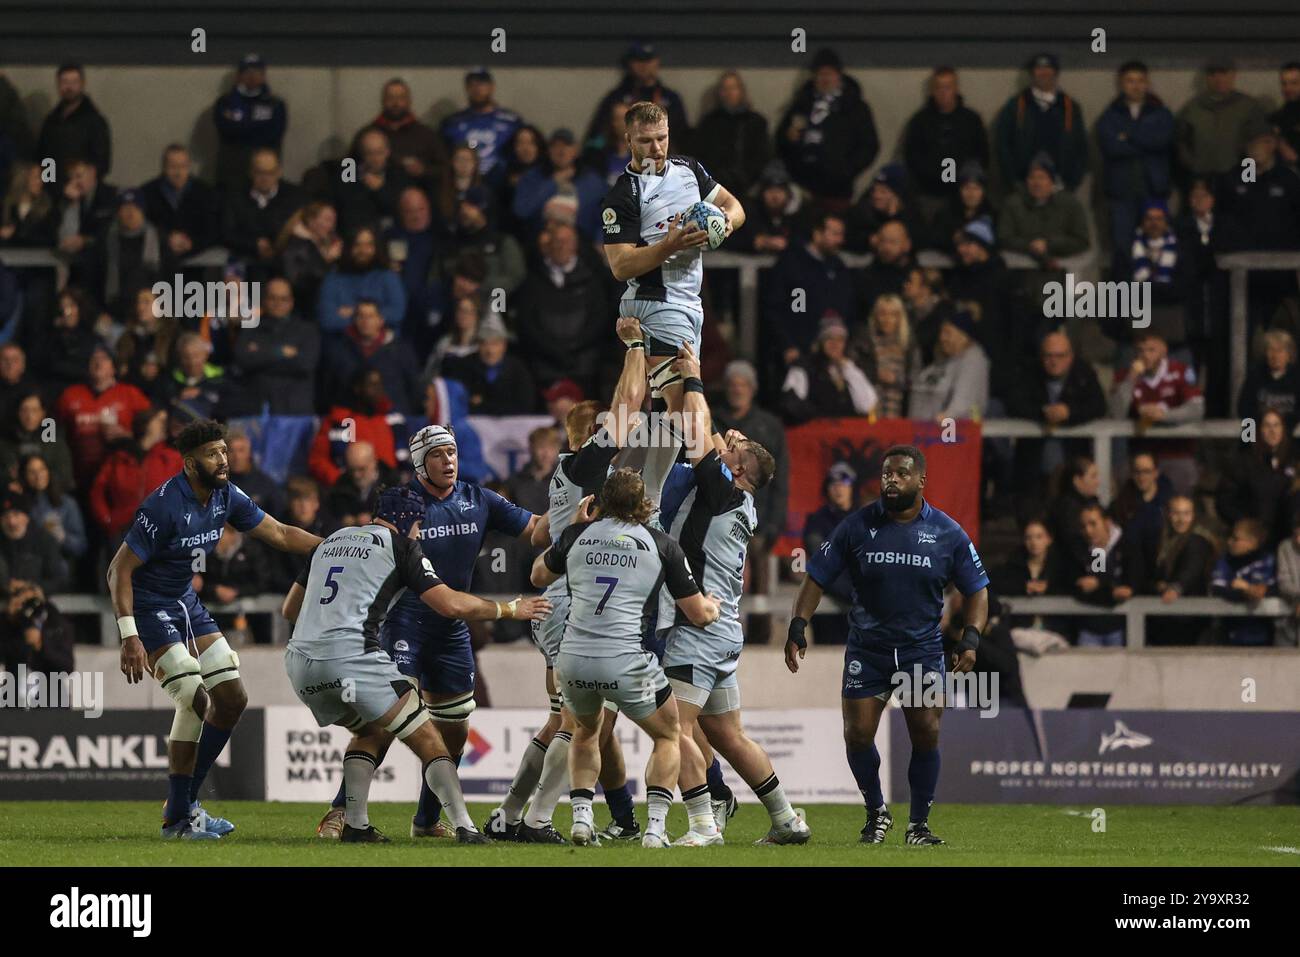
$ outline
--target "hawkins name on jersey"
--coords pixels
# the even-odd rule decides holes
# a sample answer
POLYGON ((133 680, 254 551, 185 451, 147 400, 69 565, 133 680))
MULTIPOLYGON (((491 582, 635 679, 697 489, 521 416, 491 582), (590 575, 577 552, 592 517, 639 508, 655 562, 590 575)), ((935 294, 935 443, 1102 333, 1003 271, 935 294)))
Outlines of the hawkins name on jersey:
MULTIPOLYGON (((615 182, 602 203, 603 238, 606 244, 654 245, 666 235, 670 220, 700 201, 714 202, 720 187, 695 158, 671 154, 666 161, 663 173, 638 174, 629 165, 615 182)), ((640 276, 629 279, 622 298, 686 304, 699 306, 703 272, 702 247, 694 247, 676 253, 660 266, 640 276)))

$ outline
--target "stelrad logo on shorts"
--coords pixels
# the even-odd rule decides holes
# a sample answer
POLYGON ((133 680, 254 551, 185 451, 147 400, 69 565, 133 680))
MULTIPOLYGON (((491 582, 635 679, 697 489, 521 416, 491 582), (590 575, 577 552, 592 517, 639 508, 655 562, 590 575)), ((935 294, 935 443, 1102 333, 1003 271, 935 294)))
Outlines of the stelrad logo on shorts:
POLYGON ((574 679, 566 682, 569 687, 579 690, 618 690, 619 684, 617 680, 610 682, 605 682, 593 680, 586 680, 574 679))

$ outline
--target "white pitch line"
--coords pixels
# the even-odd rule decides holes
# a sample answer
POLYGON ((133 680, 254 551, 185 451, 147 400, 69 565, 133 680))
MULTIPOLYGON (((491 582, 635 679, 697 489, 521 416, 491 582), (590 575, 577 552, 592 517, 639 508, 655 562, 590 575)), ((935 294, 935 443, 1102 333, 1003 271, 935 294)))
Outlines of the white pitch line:
POLYGON ((1288 846, 1274 846, 1272 847, 1264 847, 1263 850, 1281 853, 1300 854, 1300 848, 1288 846))

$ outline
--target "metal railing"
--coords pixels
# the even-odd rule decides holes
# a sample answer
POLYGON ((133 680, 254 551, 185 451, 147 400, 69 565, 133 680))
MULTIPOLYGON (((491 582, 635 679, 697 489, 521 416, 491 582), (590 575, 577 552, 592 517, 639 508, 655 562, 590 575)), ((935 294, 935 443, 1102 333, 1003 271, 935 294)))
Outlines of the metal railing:
MULTIPOLYGON (((37 247, 0 247, 0 262, 12 268, 47 268, 55 271, 57 288, 61 289, 66 285, 69 273, 69 263, 66 257, 49 248, 37 247)), ((190 268, 218 268, 224 266, 229 258, 229 252, 225 247, 215 246, 182 261, 182 266, 190 268)))

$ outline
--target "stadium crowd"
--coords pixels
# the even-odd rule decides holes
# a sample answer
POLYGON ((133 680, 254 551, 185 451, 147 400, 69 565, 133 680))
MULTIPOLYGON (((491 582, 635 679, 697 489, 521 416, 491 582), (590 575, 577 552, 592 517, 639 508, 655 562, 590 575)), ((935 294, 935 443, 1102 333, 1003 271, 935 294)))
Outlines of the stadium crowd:
MULTIPOLYGON (((601 254, 600 200, 629 161, 622 120, 631 102, 653 100, 669 111, 674 151, 692 155, 748 208, 748 220, 725 249, 776 258, 761 280, 759 355, 735 359, 731 334, 738 298, 734 276, 711 272, 705 289, 704 380, 717 389, 720 425, 740 429, 777 453, 778 479, 758 499, 761 555, 785 526, 788 476, 783 427, 826 417, 1025 418, 1060 427, 1113 417, 1152 425, 1233 416, 1258 420, 1258 440, 1225 451, 1223 443, 1131 440, 1121 462, 1120 494, 1104 508, 1089 445, 1055 438, 985 442, 985 517, 1014 516, 1024 544, 985 558, 1001 595, 1072 595, 1103 609, 1133 595, 1283 596, 1298 618, 1207 623, 1174 618, 1150 625, 1148 642, 1186 644, 1212 633, 1233 644, 1295 643, 1300 610, 1300 455, 1291 439, 1298 413, 1300 305, 1292 272, 1251 274, 1252 368, 1239 395, 1228 394, 1226 277, 1213 258, 1226 250, 1300 250, 1300 61, 1280 68, 1280 110, 1239 89, 1231 60, 1210 62, 1202 91, 1183 105, 1165 105, 1136 60, 1118 68, 1115 98, 1094 125, 1063 87, 1057 57, 1039 53, 1027 65, 1029 84, 988 119, 964 105, 957 72, 940 66, 892 154, 858 195, 854 186, 882 155, 868 95, 830 49, 819 52, 783 116, 754 111, 738 71, 718 77, 715 108, 692 123, 681 96, 664 83, 657 49, 641 42, 626 51, 625 74, 583 126, 541 130, 497 99, 492 73, 476 67, 464 75, 464 107, 430 127, 400 77, 377 89, 378 113, 352 138, 348 155, 319 162, 295 184, 283 175, 279 151, 293 132, 289 106, 272 92, 265 61, 248 54, 209 115, 220 145, 208 183, 186 145, 167 146, 155 177, 139 185, 113 182, 111 118, 96 109, 87 72, 74 63, 57 69, 58 103, 38 125, 0 75, 0 247, 51 250, 67 265, 67 284, 57 289, 48 270, 0 265, 0 579, 7 583, 0 660, 71 655, 71 629, 45 596, 66 591, 103 591, 102 570, 145 494, 181 468, 171 439, 192 418, 311 417, 306 472, 277 482, 259 468, 249 434, 230 437, 231 480, 285 520, 320 534, 363 515, 370 490, 405 473, 406 438, 423 424, 481 416, 549 415, 558 423, 576 401, 609 394, 622 360, 613 322, 621 292, 601 254), (1083 357, 1073 326, 1044 318, 1045 287, 1091 252, 1111 280, 1151 283, 1152 324, 1135 335, 1130 316, 1097 321, 1110 352, 1083 357), (233 289, 260 283, 259 321, 155 308, 155 282, 212 278, 188 259, 215 248, 229 251, 219 277, 233 289), (1090 171, 1104 199, 1103 236, 1092 237, 1080 185, 1090 171), (920 251, 946 253, 951 268, 920 266, 920 251), (1030 256, 1034 268, 1009 269, 1006 253, 1030 256), (848 266, 843 253, 869 254, 867 265, 848 266)), ((229 528, 195 587, 205 603, 288 589, 297 568, 229 528)), ((530 461, 498 489, 528 510, 541 511, 564 433, 543 426, 529 436, 530 461)), ((825 505, 802 532, 810 549, 870 493, 871 481, 841 462, 825 478, 825 505)), ((1123 644, 1123 618, 1099 614, 1095 619, 1006 621, 1085 645, 1123 644)), ((504 540, 508 561, 481 560, 479 590, 521 590, 533 553, 504 540)), ((818 640, 835 640, 835 621, 819 622, 818 640)))

